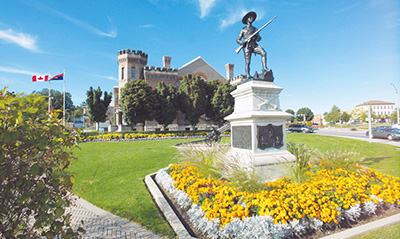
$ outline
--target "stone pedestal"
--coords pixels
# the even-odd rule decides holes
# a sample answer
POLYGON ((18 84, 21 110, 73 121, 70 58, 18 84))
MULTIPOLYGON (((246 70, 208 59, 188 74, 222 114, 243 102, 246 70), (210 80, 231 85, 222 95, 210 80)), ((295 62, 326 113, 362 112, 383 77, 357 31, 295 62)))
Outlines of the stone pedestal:
POLYGON ((286 131, 285 126, 286 122, 292 115, 281 110, 279 100, 279 95, 283 88, 277 86, 272 82, 251 80, 238 85, 237 89, 231 93, 235 99, 235 111, 224 119, 230 121, 232 135, 231 139, 232 153, 238 156, 242 162, 253 167, 258 174, 266 180, 274 180, 285 175, 285 164, 292 163, 295 159, 293 155, 286 150, 286 131))

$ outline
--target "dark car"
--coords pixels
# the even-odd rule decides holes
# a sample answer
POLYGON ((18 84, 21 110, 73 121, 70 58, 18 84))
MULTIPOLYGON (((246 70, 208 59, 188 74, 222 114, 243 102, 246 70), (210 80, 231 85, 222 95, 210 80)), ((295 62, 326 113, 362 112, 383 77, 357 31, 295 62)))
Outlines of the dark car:
MULTIPOLYGON (((400 130, 395 128, 387 127, 375 127, 377 128, 372 128, 372 137, 379 138, 386 138, 390 140, 400 139, 400 130)), ((369 134, 368 130, 366 134, 368 136, 369 134)))
POLYGON ((288 127, 288 131, 293 132, 308 133, 312 133, 314 132, 313 128, 310 127, 305 124, 290 124, 288 127))

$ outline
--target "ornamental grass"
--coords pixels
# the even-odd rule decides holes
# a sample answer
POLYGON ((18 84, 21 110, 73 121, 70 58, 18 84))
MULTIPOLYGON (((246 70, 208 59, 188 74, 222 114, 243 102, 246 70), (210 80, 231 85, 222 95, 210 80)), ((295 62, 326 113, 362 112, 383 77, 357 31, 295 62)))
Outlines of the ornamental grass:
POLYGON ((325 153, 312 156, 305 149, 297 151, 307 156, 307 163, 297 160, 295 164, 301 164, 301 177, 297 175, 292 179, 288 177, 282 177, 275 181, 263 183, 262 188, 251 192, 241 189, 232 178, 224 177, 224 172, 213 159, 208 160, 204 158, 171 165, 166 169, 160 171, 158 180, 160 184, 167 185, 168 180, 178 192, 182 205, 191 205, 190 213, 199 215, 191 217, 194 224, 206 219, 202 224, 209 236, 222 238, 240 234, 240 230, 247 230, 251 233, 250 226, 243 226, 243 223, 260 220, 269 221, 271 229, 265 230, 269 225, 263 225, 261 229, 269 233, 277 231, 286 236, 276 236, 279 238, 286 237, 289 229, 298 236, 312 229, 316 229, 316 224, 321 224, 317 227, 340 227, 340 223, 346 221, 356 221, 363 215, 368 216, 376 213, 377 209, 385 205, 400 207, 400 178, 383 174, 355 163, 357 159, 354 153, 342 152, 325 153), (203 164, 208 164, 209 170, 212 165, 213 176, 203 174, 204 170, 201 169, 203 164), (209 224, 218 225, 220 231, 213 229, 209 224), (182 199, 182 192, 188 199, 182 199), (336 159, 326 159, 330 156, 336 159), (162 171, 168 175, 163 176, 162 171))

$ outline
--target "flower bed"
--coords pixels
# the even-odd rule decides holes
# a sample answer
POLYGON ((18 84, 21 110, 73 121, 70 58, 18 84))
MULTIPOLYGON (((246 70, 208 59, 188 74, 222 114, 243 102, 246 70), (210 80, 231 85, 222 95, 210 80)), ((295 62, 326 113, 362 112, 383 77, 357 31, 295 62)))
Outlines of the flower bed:
POLYGON ((206 178, 198 172, 198 168, 192 165, 186 164, 175 164, 159 171, 156 176, 156 181, 176 199, 178 206, 189 209, 187 213, 192 224, 211 238, 286 238, 301 237, 312 232, 340 227, 356 221, 363 217, 368 217, 374 214, 380 209, 389 205, 398 208, 400 204, 400 179, 389 175, 385 175, 370 169, 359 166, 352 173, 342 169, 330 170, 322 169, 315 173, 309 172, 311 179, 301 184, 292 182, 286 177, 265 184, 265 189, 256 193, 250 193, 239 190, 228 181, 206 178))
MULTIPOLYGON (((143 140, 164 139, 173 139, 196 138, 203 138, 209 133, 205 132, 198 132, 196 133, 127 133, 123 134, 117 133, 101 134, 97 135, 81 136, 80 139, 81 142, 94 142, 115 141, 139 141, 143 140)), ((220 136, 229 136, 230 132, 225 132, 220 136)))

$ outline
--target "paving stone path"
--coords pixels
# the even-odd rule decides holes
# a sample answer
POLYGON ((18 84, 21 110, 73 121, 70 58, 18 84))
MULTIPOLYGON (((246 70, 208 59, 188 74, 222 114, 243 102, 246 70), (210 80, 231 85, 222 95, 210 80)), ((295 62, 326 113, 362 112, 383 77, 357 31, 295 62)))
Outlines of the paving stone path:
POLYGON ((146 230, 140 226, 129 221, 123 218, 121 218, 97 207, 85 200, 76 196, 73 196, 73 205, 65 211, 71 213, 71 224, 74 229, 77 229, 81 224, 81 219, 85 222, 83 226, 87 233, 81 237, 83 238, 97 239, 113 238, 136 239, 145 239, 149 238, 162 239, 153 233, 146 230))

